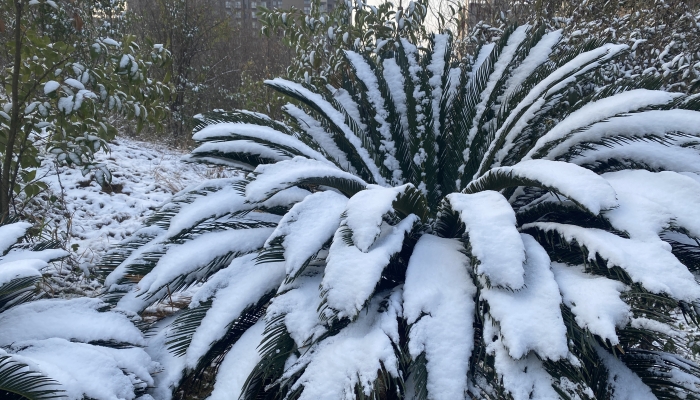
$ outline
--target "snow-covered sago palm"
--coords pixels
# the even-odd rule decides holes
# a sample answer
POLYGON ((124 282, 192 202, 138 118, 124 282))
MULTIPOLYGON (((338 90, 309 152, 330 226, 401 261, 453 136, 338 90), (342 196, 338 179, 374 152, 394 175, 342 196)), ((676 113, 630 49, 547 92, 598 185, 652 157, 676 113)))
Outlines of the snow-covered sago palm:
POLYGON ((151 374, 158 370, 158 366, 141 347, 146 344, 143 334, 126 315, 112 311, 101 299, 87 298, 59 299, 41 299, 44 292, 36 289, 42 282, 42 272, 51 268, 49 263, 67 257, 69 253, 57 247, 58 242, 44 241, 31 244, 19 243, 32 225, 24 222, 0 224, 0 399, 20 399, 40 400, 51 399, 81 400, 86 399, 117 399, 132 400, 143 394, 154 383, 151 374))
POLYGON ((283 108, 290 118, 285 124, 245 110, 202 115, 193 137, 201 143, 189 160, 244 169, 239 177, 207 181, 176 196, 129 241, 117 247, 103 263, 109 292, 117 307, 138 312, 191 295, 189 306, 175 317, 159 323, 154 348, 169 348, 173 355, 160 357, 170 372, 155 378, 159 396, 206 393, 197 383, 216 377, 211 399, 380 399, 403 398, 434 399, 607 399, 700 398, 700 369, 691 361, 693 344, 684 330, 695 319, 700 290, 693 273, 700 268, 700 99, 656 90, 659 81, 639 78, 605 84, 600 66, 626 50, 624 45, 590 43, 580 48, 557 49, 560 34, 523 26, 509 30, 500 42, 483 46, 468 65, 451 67, 451 36, 436 34, 426 51, 403 39, 390 41, 374 54, 346 53, 352 69, 343 88, 316 88, 276 78, 265 83, 297 101, 283 108))

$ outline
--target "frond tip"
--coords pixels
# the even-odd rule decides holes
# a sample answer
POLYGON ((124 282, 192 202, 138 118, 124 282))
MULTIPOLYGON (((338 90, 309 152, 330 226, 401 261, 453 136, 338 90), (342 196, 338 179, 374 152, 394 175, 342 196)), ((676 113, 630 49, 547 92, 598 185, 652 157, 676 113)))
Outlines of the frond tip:
POLYGON ((56 381, 38 372, 33 370, 26 364, 18 360, 13 355, 0 353, 0 395, 5 396, 17 395, 28 399, 37 400, 53 399, 65 397, 64 392, 56 381))

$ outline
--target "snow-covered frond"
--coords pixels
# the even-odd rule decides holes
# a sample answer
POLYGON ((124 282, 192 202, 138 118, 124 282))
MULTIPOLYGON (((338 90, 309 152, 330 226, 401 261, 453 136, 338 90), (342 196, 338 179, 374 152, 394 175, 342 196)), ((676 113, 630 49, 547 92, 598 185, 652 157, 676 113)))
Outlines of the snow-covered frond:
POLYGON ((382 64, 382 73, 393 102, 395 111, 397 115, 394 118, 398 119, 398 123, 400 123, 402 133, 408 141, 410 137, 409 112, 409 104, 408 102, 412 100, 411 96, 408 96, 405 88, 408 84, 397 62, 397 58, 385 58, 382 64))
POLYGON ((560 308, 562 300, 556 280, 550 268, 550 259, 543 247, 530 235, 522 234, 526 255, 524 281, 523 288, 515 291, 494 287, 482 289, 481 296, 489 304, 489 314, 498 324, 500 330, 501 342, 513 359, 519 359, 526 356, 530 351, 534 351, 542 359, 558 360, 567 357, 568 351, 566 330, 560 308))
POLYGON ((513 71, 508 78, 504 85, 505 89, 503 97, 507 99, 511 97, 516 90, 528 80, 538 67, 547 62, 552 52, 561 39, 562 35, 562 30, 545 33, 541 26, 541 36, 533 38, 536 44, 529 49, 526 56, 513 71))
POLYGON ((265 81, 266 84, 281 92, 302 102, 321 115, 327 123, 329 128, 333 130, 334 136, 345 139, 344 151, 352 150, 347 157, 355 169, 364 179, 382 185, 387 183, 381 174, 378 166, 367 147, 371 148, 368 141, 363 139, 357 135, 358 127, 353 130, 346 122, 351 122, 350 118, 346 119, 346 115, 337 109, 340 105, 334 105, 325 100, 320 94, 315 93, 300 84, 278 78, 265 81))
POLYGON ((522 44, 527 38, 527 33, 532 28, 526 24, 517 28, 508 35, 504 35, 500 45, 495 48, 490 59, 491 63, 483 65, 483 72, 480 68, 479 73, 489 72, 488 79, 483 87, 479 88, 470 82, 470 89, 481 89, 472 93, 479 99, 474 105, 473 118, 469 125, 469 130, 465 139, 468 147, 464 150, 463 157, 464 167, 461 168, 469 172, 475 170, 473 166, 477 165, 484 152, 489 146, 490 142, 487 122, 490 118, 486 111, 492 109, 499 95, 498 88, 499 84, 506 79, 506 73, 522 44), (503 43, 504 38, 508 41, 503 43))
POLYGON ((233 111, 214 111, 194 116, 194 120, 197 121, 192 133, 196 133, 210 125, 225 123, 253 124, 268 127, 274 130, 282 132, 293 136, 293 132, 288 126, 281 122, 272 119, 268 116, 263 114, 244 110, 235 110, 233 111))
MULTIPOLYGON (((447 117, 446 112, 444 98, 446 94, 444 88, 447 88, 447 82, 449 78, 450 65, 450 61, 452 50, 452 36, 448 33, 434 35, 431 39, 431 49, 429 62, 425 68, 430 75, 429 82, 431 89, 431 96, 433 115, 433 134, 436 138, 442 136, 443 126, 447 117)), ((435 139, 439 142, 443 142, 441 139, 435 139)))
POLYGON ((484 324, 484 336, 490 338, 485 351, 493 357, 493 364, 505 392, 515 400, 539 399, 556 400, 561 398, 554 389, 554 379, 546 370, 541 360, 533 353, 519 359, 514 359, 509 353, 497 328, 490 320, 484 324))
POLYGON ((0 314, 0 346, 8 346, 14 343, 29 340, 42 340, 57 337, 83 342, 106 341, 138 345, 144 344, 142 333, 136 327, 132 325, 127 317, 121 314, 113 312, 100 312, 107 305, 99 299, 81 298, 76 298, 68 300, 50 299, 33 301, 16 306, 0 314))
POLYGON ((257 346, 262 342, 265 325, 260 319, 257 323, 244 332, 228 352, 220 365, 213 391, 208 398, 210 400, 222 400, 237 399, 241 397, 247 378, 254 368, 260 361, 260 356, 257 350, 257 346))
POLYGON ((487 85, 489 76, 493 69, 493 63, 500 52, 493 42, 481 47, 476 59, 470 68, 462 67, 453 79, 457 80, 455 92, 449 103, 448 116, 443 127, 451 136, 450 151, 446 152, 442 161, 443 171, 442 187, 447 191, 453 191, 461 189, 460 175, 464 169, 464 159, 473 146, 468 140, 471 130, 481 93, 487 85))
POLYGON ((296 156, 293 160, 286 160, 273 164, 258 166, 255 171, 255 179, 245 187, 245 195, 250 202, 262 202, 281 191, 295 185, 324 185, 333 187, 339 190, 344 194, 350 196, 365 188, 367 184, 357 176, 325 163, 296 156), (337 181, 340 185, 333 185, 333 180, 337 181))
POLYGON ((585 74, 599 67, 605 62, 627 49, 626 45, 607 44, 581 54, 554 71, 532 88, 524 98, 519 102, 517 106, 508 112, 508 116, 496 131, 472 179, 482 176, 491 166, 499 166, 498 160, 503 158, 512 149, 512 145, 537 112, 545 106, 547 100, 551 99, 572 84, 585 74))
POLYGON ((0 349, 0 390, 9 393, 13 393, 26 398, 41 400, 52 399, 63 396, 65 391, 58 387, 58 382, 38 372, 25 363, 18 360, 19 357, 7 354, 4 350, 0 349))
POLYGON ((309 267, 296 279, 291 283, 280 288, 280 291, 268 307, 265 317, 269 324, 275 324, 277 320, 285 325, 287 332, 298 348, 304 348, 325 334, 328 330, 324 325, 317 312, 321 305, 322 300, 318 290, 323 280, 323 269, 318 267, 309 267))
POLYGON ((654 400, 658 398, 651 392, 649 387, 621 361, 596 344, 592 345, 601 361, 603 366, 607 371, 608 377, 607 382, 610 388, 620 395, 615 397, 624 400, 631 400, 635 399, 646 400, 654 400))
POLYGON ((205 233, 181 245, 168 249, 158 261, 154 268, 139 281, 137 293, 150 298, 162 293, 164 288, 170 288, 169 291, 178 290, 198 280, 203 280, 225 266, 233 257, 260 249, 274 229, 270 228, 245 229, 205 233))
POLYGON ((0 226, 0 255, 5 255, 10 249, 14 245, 25 235, 27 231, 32 225, 26 222, 19 222, 0 226))
POLYGON ((627 232, 631 238, 646 241, 660 240, 659 234, 672 227, 684 231, 691 237, 700 239, 700 209, 697 205, 700 201, 700 182, 684 175, 669 171, 656 173, 643 170, 626 170, 617 172, 609 173, 602 175, 613 187, 620 197, 620 207, 606 212, 605 216, 616 229, 627 232))
MULTIPOLYGON (((662 143, 650 139, 627 142, 596 144, 586 144, 587 149, 582 151, 578 154, 567 155, 568 161, 599 173, 615 170, 626 169, 646 169, 652 171, 675 171, 700 172, 700 151, 692 146, 684 147, 662 143)), ((678 144, 678 137, 670 138, 673 144, 678 144)))
POLYGON ((398 129, 392 125, 399 124, 392 118, 395 113, 393 109, 393 102, 388 96, 387 85, 382 76, 376 73, 376 68, 372 68, 368 62, 363 56, 352 51, 346 51, 345 55, 360 83, 364 86, 361 92, 371 106, 367 108, 374 110, 373 118, 369 120, 368 129, 379 134, 369 136, 375 142, 374 147, 379 155, 383 158, 380 169, 386 169, 385 176, 389 177, 392 184, 401 184, 403 180, 403 174, 400 162, 397 158, 397 148, 402 142, 396 143, 395 138, 399 140, 404 139, 403 135, 397 135, 398 129))
POLYGON ((153 386, 152 374, 158 371, 158 366, 143 349, 137 347, 121 348, 114 348, 70 341, 57 337, 44 340, 33 340, 17 343, 10 349, 16 352, 17 358, 25 362, 31 362, 32 367, 56 380, 64 391, 63 395, 70 400, 79 400, 84 398, 107 399, 133 399, 143 394, 149 386, 153 386))
POLYGON ((286 271, 287 279, 294 279, 333 236, 340 224, 342 215, 349 200, 344 196, 332 191, 324 191, 312 194, 292 207, 289 212, 283 216, 274 232, 268 237, 265 246, 269 246, 276 240, 281 240, 286 271))
POLYGON ((474 193, 486 190, 499 190, 510 187, 519 186, 529 186, 542 188, 565 196, 582 208, 596 215, 600 212, 617 206, 616 193, 612 186, 603 178, 588 170, 570 163, 541 160, 527 160, 510 167, 500 167, 492 169, 478 179, 472 182, 464 189, 463 193, 474 193))
POLYGON ((399 196, 403 194, 414 186, 409 184, 393 188, 386 188, 378 186, 371 186, 351 197, 347 204, 345 212, 345 219, 342 221, 349 231, 353 244, 361 251, 366 253, 379 237, 381 235, 383 222, 386 216, 394 212, 393 206, 399 196))
POLYGON ((60 260, 68 256, 68 252, 57 247, 60 243, 53 241, 39 242, 32 244, 20 242, 32 225, 25 222, 14 222, 0 226, 0 313, 39 297, 36 290, 36 286, 42 279, 42 272, 48 267, 51 262, 60 260))
POLYGON ((268 127, 253 124, 233 123, 220 123, 218 124, 208 125, 193 135, 194 140, 205 143, 193 151, 189 158, 194 159, 201 157, 218 157, 227 158, 233 161, 241 161, 246 162, 244 157, 248 153, 253 157, 269 158, 274 161, 281 156, 293 157, 298 156, 303 156, 323 162, 329 162, 325 156, 295 137, 283 132, 268 127), (236 153, 241 153, 242 160, 235 157, 236 153), (268 147, 267 151, 259 147, 268 147))
POLYGON ((291 391, 300 392, 298 396, 299 400, 326 398, 353 400, 359 392, 368 398, 375 396, 375 391, 399 389, 390 382, 395 379, 400 384, 399 362, 400 357, 395 350, 399 343, 399 339, 397 317, 401 316, 401 290, 379 294, 367 307, 367 312, 362 313, 338 334, 318 343, 305 352, 287 368, 282 377, 282 381, 295 377, 294 381, 291 385, 291 391), (389 383, 389 387, 376 387, 383 382, 389 383))
POLYGON ((630 306, 620 299, 620 294, 628 288, 619 281, 612 280, 605 277, 587 274, 582 266, 570 266, 560 263, 552 263, 552 270, 563 299, 564 304, 571 309, 578 325, 614 345, 619 344, 619 339, 615 329, 624 327, 629 321, 631 314, 630 306))
POLYGON ((473 266, 477 274, 485 278, 485 284, 512 289, 520 289, 524 284, 524 272, 523 265, 526 259, 525 249, 521 236, 516 227, 516 219, 515 214, 506 199, 499 193, 492 191, 484 191, 479 193, 469 194, 451 194, 446 197, 449 207, 457 213, 466 230, 465 234, 468 238, 468 249, 473 259, 473 266))
POLYGON ((236 141, 214 142, 207 142, 192 151, 192 155, 185 159, 186 161, 201 162, 203 161, 209 164, 217 164, 232 167, 237 167, 241 169, 251 171, 259 164, 268 164, 291 158, 298 154, 290 153, 279 148, 265 145, 247 140, 234 140, 236 141))
POLYGON ((474 338, 473 328, 475 307, 474 300, 476 289, 468 272, 469 260, 463 253, 463 245, 458 240, 441 238, 426 234, 419 239, 412 254, 407 268, 404 289, 404 315, 409 325, 409 353, 415 360, 424 353, 426 360, 427 375, 425 383, 415 382, 416 385, 424 385, 430 399, 455 399, 462 398, 467 389, 467 376, 474 338), (439 268, 435 268, 435 260, 440 260, 439 268))
POLYGON ((296 120, 297 124, 307 135, 313 139, 335 164, 343 168, 352 173, 357 173, 347 157, 347 153, 341 149, 335 140, 335 136, 326 131, 322 124, 300 108, 292 104, 288 104, 283 107, 284 112, 296 120))
POLYGON ((635 349, 624 355, 622 359, 625 366, 641 378, 642 382, 653 392, 656 398, 697 398, 700 394, 700 368, 696 363, 678 356, 657 350, 635 349))
POLYGON ((0 312, 33 299, 36 295, 34 290, 42 278, 41 274, 33 268, 26 268, 23 266, 21 268, 14 268, 11 266, 7 266, 7 273, 13 275, 9 280, 7 280, 0 285, 0 312))
POLYGON ((192 300, 191 306, 196 307, 201 303, 210 299, 212 302, 196 329, 192 334, 189 345, 185 354, 185 365, 189 368, 193 368, 198 365, 201 359, 211 348, 214 344, 223 338, 237 319, 241 317, 248 308, 267 303, 265 297, 274 292, 284 279, 284 266, 280 263, 274 263, 256 264, 254 255, 249 255, 232 260, 230 265, 211 278, 195 295, 192 300))
MULTIPOLYGON (((618 136, 628 138, 654 135, 663 138, 666 134, 680 132, 684 134, 698 136, 700 132, 697 126, 700 121, 699 113, 691 110, 650 110, 629 114, 615 113, 608 117, 604 115, 603 119, 592 118, 587 114, 585 118, 593 121, 580 124, 575 121, 576 117, 581 117, 576 112, 569 117, 573 119, 570 125, 571 131, 565 126, 560 130, 559 125, 540 138, 524 159, 541 158, 556 159, 565 155, 574 146, 581 143, 592 142, 594 143, 606 138, 612 138, 618 136)), ((674 97, 667 93, 665 103, 672 101, 674 97)), ((608 99, 625 96, 621 94, 608 99)), ((665 92, 659 94, 664 97, 665 92)))
POLYGON ((593 263, 599 257, 606 262, 608 268, 619 267, 627 274, 630 283, 634 282, 640 284, 652 293, 665 294, 675 299, 684 301, 693 302, 700 298, 700 287, 686 267, 672 255, 665 243, 653 242, 646 242, 634 239, 627 239, 602 230, 591 228, 584 228, 572 225, 548 222, 538 222, 524 225, 523 230, 532 228, 558 235, 565 243, 578 245, 585 256, 585 261, 593 263))
POLYGON ((334 236, 329 252, 323 280, 321 286, 324 302, 323 307, 320 311, 323 318, 332 321, 347 318, 354 319, 364 308, 380 281, 383 271, 391 262, 393 257, 402 250, 406 236, 410 234, 418 220, 418 216, 410 215, 395 226, 383 224, 381 228, 382 234, 367 251, 362 251, 352 241, 352 233, 344 220, 334 236))
POLYGON ((95 398, 135 398, 143 393, 154 382, 151 374, 157 372, 158 366, 141 347, 146 343, 141 331, 131 323, 131 319, 122 314, 108 310, 108 305, 99 299, 75 298, 68 300, 51 299, 33 301, 11 307, 0 312, 0 390, 39 399, 56 398, 82 399, 86 397, 95 398))
MULTIPOLYGON (((408 129, 405 133, 407 137, 405 148, 409 166, 406 170, 407 180, 424 192, 428 202, 432 205, 439 203, 440 195, 440 177, 438 172, 440 147, 433 129, 434 116, 440 111, 433 108, 432 95, 432 88, 430 82, 430 73, 424 66, 429 60, 428 55, 422 56, 415 45, 404 39, 397 41, 394 54, 397 65, 403 77, 403 96, 406 100, 405 105, 400 106, 405 110, 408 129)), ((393 78, 393 84, 399 83, 393 78)), ((398 87, 391 91, 399 91, 398 87)))

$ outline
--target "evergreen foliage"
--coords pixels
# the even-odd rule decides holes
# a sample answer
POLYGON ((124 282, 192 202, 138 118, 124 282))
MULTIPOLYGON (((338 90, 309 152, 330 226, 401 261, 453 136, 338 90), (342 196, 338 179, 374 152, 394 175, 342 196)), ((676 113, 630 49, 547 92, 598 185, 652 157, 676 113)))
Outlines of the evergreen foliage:
POLYGON ((216 375, 212 398, 279 399, 458 399, 643 399, 700 398, 700 370, 691 360, 694 343, 686 325, 696 323, 700 288, 695 279, 700 251, 700 103, 697 96, 658 91, 660 80, 640 78, 605 83, 598 70, 629 48, 593 40, 576 47, 556 47, 561 33, 525 25, 506 30, 499 42, 485 45, 465 64, 452 64, 450 33, 433 35, 426 49, 401 36, 372 52, 344 51, 350 70, 338 88, 274 79, 265 83, 296 101, 283 108, 289 118, 284 123, 247 111, 217 112, 201 115, 193 137, 200 144, 188 161, 230 166, 247 171, 234 178, 212 180, 180 193, 128 241, 118 245, 102 263, 108 299, 118 308, 136 312, 172 303, 173 295, 198 285, 187 309, 158 325, 174 356, 167 363, 176 370, 156 380, 160 396, 201 394, 205 381, 216 375))
POLYGON ((123 22, 119 17, 125 6, 125 1, 95 2, 58 2, 43 0, 13 0, 0 5, 0 19, 3 23, 0 32, 0 60, 3 70, 0 80, 0 156, 0 220, 6 219, 11 211, 15 213, 15 200, 31 198, 47 188, 36 177, 36 168, 49 152, 60 165, 78 165, 85 176, 90 173, 102 185, 110 183, 111 175, 104 165, 94 163, 94 152, 108 150, 107 141, 114 137, 113 117, 120 114, 133 121, 139 130, 145 125, 161 120, 168 113, 161 101, 170 91, 166 84, 148 77, 150 69, 168 64, 169 52, 159 45, 145 51, 123 29, 123 22))

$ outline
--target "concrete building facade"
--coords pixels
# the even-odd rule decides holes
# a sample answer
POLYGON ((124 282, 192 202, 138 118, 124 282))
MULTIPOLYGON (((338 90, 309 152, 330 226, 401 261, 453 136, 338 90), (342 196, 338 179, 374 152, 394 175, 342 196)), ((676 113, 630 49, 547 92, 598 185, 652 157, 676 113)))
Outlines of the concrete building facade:
MULTIPOLYGON (((270 9, 290 9, 293 7, 303 11, 304 13, 309 14, 311 7, 311 0, 225 0, 222 4, 224 10, 228 14, 235 20, 240 23, 246 22, 251 24, 254 28, 258 27, 257 16, 258 10, 262 7, 270 9)), ((327 12, 331 11, 335 3, 335 0, 321 0, 321 10, 327 12)))

